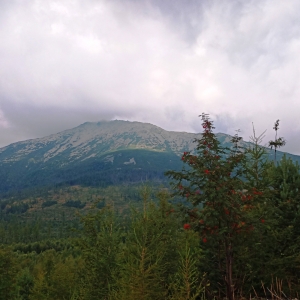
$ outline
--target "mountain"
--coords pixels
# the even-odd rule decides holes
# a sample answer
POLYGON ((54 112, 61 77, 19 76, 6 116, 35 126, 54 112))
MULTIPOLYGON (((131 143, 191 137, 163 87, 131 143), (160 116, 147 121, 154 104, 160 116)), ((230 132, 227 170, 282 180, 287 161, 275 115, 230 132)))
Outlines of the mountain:
MULTIPOLYGON (((75 128, 67 130, 42 138, 34 139, 15 143, 0 149, 0 193, 23 190, 23 189, 62 184, 78 184, 106 186, 112 184, 135 182, 141 182, 147 180, 161 181, 165 179, 163 174, 167 170, 181 168, 182 164, 179 157, 184 151, 193 151, 196 145, 193 141, 197 138, 201 138, 201 134, 167 131, 154 125, 146 123, 123 121, 116 120, 94 123, 85 123, 75 128)), ((218 132, 217 136, 220 142, 225 146, 230 142, 231 136, 218 132)), ((300 157, 289 155, 295 160, 300 161, 300 157)), ((284 153, 278 152, 279 159, 284 153)))

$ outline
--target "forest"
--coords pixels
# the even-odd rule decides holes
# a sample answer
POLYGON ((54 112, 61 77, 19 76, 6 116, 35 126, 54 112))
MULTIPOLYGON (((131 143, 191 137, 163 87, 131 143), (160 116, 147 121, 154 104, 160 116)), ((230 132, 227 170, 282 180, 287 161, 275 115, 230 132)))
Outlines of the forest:
POLYGON ((208 115, 202 114, 203 135, 196 141, 197 153, 184 152, 181 159, 184 164, 183 170, 165 172, 170 181, 170 187, 147 185, 127 187, 111 187, 103 189, 74 187, 58 188, 54 191, 42 190, 35 195, 23 195, 23 201, 16 202, 8 198, 0 201, 0 299, 112 299, 144 300, 157 299, 299 299, 300 287, 300 166, 284 156, 280 161, 276 161, 276 149, 284 145, 284 139, 277 137, 279 123, 275 122, 275 140, 269 142, 269 146, 274 148, 274 161, 269 161, 265 148, 261 146, 263 134, 257 136, 253 129, 252 146, 245 149, 240 147, 238 135, 233 136, 231 149, 222 147, 215 136, 213 123, 208 115))

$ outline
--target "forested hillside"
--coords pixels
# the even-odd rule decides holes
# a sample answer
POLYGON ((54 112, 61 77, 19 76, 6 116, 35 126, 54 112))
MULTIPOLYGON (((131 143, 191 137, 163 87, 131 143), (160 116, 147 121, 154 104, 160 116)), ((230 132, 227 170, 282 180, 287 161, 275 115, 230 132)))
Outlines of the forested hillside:
MULTIPOLYGON (((139 183, 147 181, 166 184, 164 173, 169 170, 179 170, 182 166, 180 155, 186 151, 194 151, 196 145, 193 140, 202 136, 199 134, 167 131, 151 124, 125 121, 109 121, 111 122, 85 123, 75 128, 42 138, 15 143, 0 149, 0 195, 7 196, 26 191, 34 192, 35 189, 45 187, 51 189, 60 186, 80 185, 98 187, 106 187, 112 185, 139 183)), ((218 133, 216 135, 219 142, 225 147, 231 147, 229 135, 218 133)), ((252 144, 241 140, 239 144, 246 148, 252 144)), ((274 159, 273 153, 270 149, 266 149, 270 160, 274 159)), ((277 151, 278 161, 283 157, 284 153, 277 151)), ((300 157, 288 154, 295 161, 300 161, 300 157)))
POLYGON ((186 151, 181 155, 182 169, 170 171, 166 174, 171 181, 171 186, 167 188, 157 185, 125 185, 105 187, 93 187, 75 186, 36 190, 36 194, 24 193, 18 198, 1 199, 0 250, 0 299, 150 299, 298 299, 300 290, 299 272, 300 266, 300 208, 299 204, 300 170, 298 163, 287 157, 270 162, 269 155, 258 143, 259 139, 254 137, 252 147, 242 149, 239 136, 232 137, 230 150, 226 149, 213 132, 213 124, 206 115, 202 115, 203 133, 196 143, 197 151, 186 151))

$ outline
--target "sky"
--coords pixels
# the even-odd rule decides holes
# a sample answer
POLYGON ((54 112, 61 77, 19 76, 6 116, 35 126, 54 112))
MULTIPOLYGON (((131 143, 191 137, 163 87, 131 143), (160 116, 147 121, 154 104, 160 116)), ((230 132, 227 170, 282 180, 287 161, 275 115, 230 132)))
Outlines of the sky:
POLYGON ((239 129, 245 141, 251 136, 253 123, 257 135, 266 130, 263 145, 276 136, 273 127, 276 120, 280 119, 279 134, 287 140, 287 145, 281 150, 300 155, 300 0, 88 0, 0 0, 0 147, 22 140, 42 137, 74 127, 83 123, 117 119, 152 123, 167 130, 193 132, 202 132, 201 120, 198 116, 204 112, 210 114, 217 131, 233 135, 239 129))

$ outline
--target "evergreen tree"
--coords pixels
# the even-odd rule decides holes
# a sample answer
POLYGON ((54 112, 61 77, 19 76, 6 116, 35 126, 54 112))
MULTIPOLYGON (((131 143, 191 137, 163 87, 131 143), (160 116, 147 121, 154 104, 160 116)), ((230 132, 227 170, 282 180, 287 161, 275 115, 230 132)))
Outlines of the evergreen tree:
POLYGON ((270 148, 271 146, 271 150, 274 146, 274 154, 275 152, 274 159, 274 164, 276 164, 276 158, 277 148, 279 148, 285 145, 286 143, 285 139, 282 137, 277 138, 277 132, 279 129, 279 121, 281 120, 277 120, 273 128, 275 131, 275 139, 273 142, 272 139, 269 143, 270 148))
POLYGON ((18 296, 23 300, 29 300, 29 299, 31 292, 32 289, 34 285, 34 278, 28 267, 26 267, 18 274, 17 278, 18 296))
POLYGON ((115 287, 115 278, 117 278, 116 272, 118 272, 117 257, 121 243, 121 239, 120 224, 112 208, 106 207, 94 214, 90 214, 82 218, 82 220, 84 227, 83 236, 80 241, 79 247, 80 246, 85 264, 85 267, 82 276, 81 294, 82 298, 91 300, 96 299, 107 299, 108 296, 115 287))
POLYGON ((17 269, 16 260, 14 255, 10 250, 6 249, 1 249, 0 247, 0 300, 14 299, 16 295, 17 291, 16 286, 16 275, 18 270, 17 269))
POLYGON ((149 198, 151 190, 145 186, 142 191, 143 204, 143 208, 142 212, 132 209, 130 224, 126 236, 126 242, 119 258, 120 272, 117 284, 119 288, 115 294, 114 299, 124 299, 133 300, 138 299, 142 300, 161 299, 167 299, 170 280, 176 269, 178 235, 176 231, 176 225, 178 222, 173 213, 171 206, 167 202, 167 195, 162 192, 159 196, 160 200, 158 207, 149 198))
POLYGON ((284 156, 280 162, 270 170, 269 175, 272 181, 272 186, 275 192, 273 199, 275 208, 276 208, 274 218, 276 222, 273 227, 273 231, 276 238, 276 247, 274 247, 274 257, 280 257, 280 260, 276 259, 273 260, 274 268, 277 277, 285 277, 295 284, 298 282, 298 273, 300 245, 300 167, 298 163, 295 163, 284 155, 284 156))

